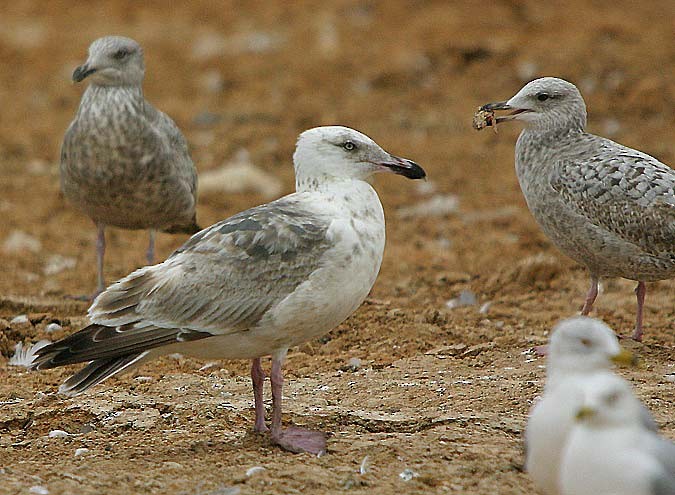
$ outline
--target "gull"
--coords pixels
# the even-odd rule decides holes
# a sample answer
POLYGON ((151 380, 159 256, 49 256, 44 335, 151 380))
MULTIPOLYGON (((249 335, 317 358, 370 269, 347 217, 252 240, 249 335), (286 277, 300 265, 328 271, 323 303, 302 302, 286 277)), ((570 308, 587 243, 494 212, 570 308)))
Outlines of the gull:
POLYGON ((643 309, 647 282, 675 278, 675 171, 652 156, 586 132, 586 105, 579 91, 573 84, 558 78, 546 77, 530 82, 508 101, 483 105, 481 112, 511 110, 510 114, 488 119, 488 124, 519 120, 526 125, 516 143, 516 173, 529 209, 544 232, 563 253, 589 269, 591 282, 581 314, 588 315, 598 294, 599 277, 620 277, 636 281, 637 312, 633 338, 641 342, 643 334, 643 309))
POLYGON ((364 134, 342 126, 327 126, 308 130, 299 135, 294 156, 296 192, 269 203, 239 213, 196 234, 162 263, 141 268, 115 283, 96 298, 89 310, 90 325, 69 337, 37 351, 32 367, 42 369, 80 362, 90 363, 60 386, 60 392, 75 396, 105 379, 162 355, 178 352, 206 359, 252 359, 251 373, 255 406, 255 431, 266 432, 261 357, 271 355, 272 417, 270 434, 273 442, 290 451, 318 454, 326 450, 325 434, 296 428, 281 428, 282 365, 289 348, 323 335, 350 316, 366 298, 378 275, 385 243, 384 210, 369 180, 377 172, 393 172, 411 179, 425 178, 425 171, 414 162, 391 155, 364 134))
MULTIPOLYGON (((560 495, 559 472, 561 455, 571 428, 574 423, 574 415, 588 380, 597 375, 612 374, 610 370, 614 364, 630 365, 636 363, 630 351, 622 349, 614 332, 601 321, 583 316, 563 320, 554 327, 548 348, 548 358, 546 372, 546 382, 542 398, 531 410, 525 433, 526 455, 525 468, 537 487, 547 495, 560 495)), ((651 428, 655 428, 649 412, 645 410, 643 414, 645 424, 651 428)))
POLYGON ((135 40, 118 36, 107 36, 96 40, 90 46, 87 62, 76 68, 72 76, 73 82, 91 81, 82 97, 76 116, 65 133, 61 151, 61 187, 66 197, 93 220, 97 227, 97 267, 98 283, 96 295, 104 290, 103 262, 105 247, 105 226, 112 226, 128 229, 149 229, 150 241, 146 256, 148 264, 153 264, 155 231, 192 234, 200 230, 196 223, 196 203, 197 175, 184 136, 172 120, 144 99, 142 85, 144 74, 143 50, 135 40))
POLYGON ((560 479, 563 495, 675 495, 675 444, 642 425, 643 405, 634 395, 627 383, 615 376, 602 375, 589 382, 581 405, 577 408, 575 425, 570 433, 568 442, 563 452, 560 479))

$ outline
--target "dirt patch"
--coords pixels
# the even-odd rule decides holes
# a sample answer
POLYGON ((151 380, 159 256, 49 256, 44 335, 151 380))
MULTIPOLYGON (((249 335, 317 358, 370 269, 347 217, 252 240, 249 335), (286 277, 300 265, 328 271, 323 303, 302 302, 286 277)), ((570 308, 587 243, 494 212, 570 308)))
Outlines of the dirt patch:
MULTIPOLYGON (((4 7, 0 30, 0 100, 2 107, 0 142, 0 249, 11 235, 24 241, 20 250, 4 251, 0 298, 0 493, 27 493, 32 486, 44 486, 52 493, 160 493, 205 494, 290 493, 530 493, 534 489, 522 469, 522 433, 530 405, 542 389, 544 360, 531 355, 532 346, 543 343, 554 322, 579 310, 587 284, 587 274, 552 248, 527 211, 512 168, 516 126, 476 134, 470 118, 480 104, 510 97, 528 78, 553 74, 578 83, 589 105, 589 129, 674 163, 675 57, 669 1, 545 4, 538 2, 330 2, 191 2, 171 8, 128 0, 104 2, 17 2, 4 7), (7 354, 18 340, 56 339, 73 332, 85 322, 86 305, 64 296, 89 292, 95 286, 94 226, 63 200, 58 187, 58 153, 63 134, 76 109, 82 89, 68 78, 94 38, 112 33, 135 37, 145 48, 147 70, 145 96, 173 117, 189 139, 199 171, 214 170, 246 149, 250 161, 291 190, 293 181, 290 159, 297 134, 310 126, 339 123, 364 131, 391 152, 414 159, 428 170, 429 182, 420 185, 397 177, 381 177, 377 184, 386 211, 388 242, 381 273, 369 300, 353 317, 323 338, 291 351, 287 368, 286 421, 330 432, 329 455, 319 458, 286 454, 252 431, 252 401, 247 362, 207 363, 169 357, 97 387, 84 397, 65 399, 53 394, 71 369, 32 373, 5 365, 7 354), (458 200, 432 203, 448 206, 440 216, 415 217, 411 208, 437 195, 455 196, 458 200), (477 296, 475 305, 447 308, 446 303, 466 290, 477 296), (28 321, 10 323, 24 313, 28 321)), ((669 437, 675 436, 673 373, 675 280, 649 285, 642 369, 626 373, 669 437)), ((105 271, 109 282, 142 265, 146 240, 145 233, 110 230, 105 271)), ((623 334, 631 331, 635 305, 631 281, 606 280, 595 313, 623 334)), ((266 199, 258 192, 201 197, 198 212, 204 226, 266 199)), ((165 257, 186 238, 161 234, 158 239, 158 254, 165 257)))

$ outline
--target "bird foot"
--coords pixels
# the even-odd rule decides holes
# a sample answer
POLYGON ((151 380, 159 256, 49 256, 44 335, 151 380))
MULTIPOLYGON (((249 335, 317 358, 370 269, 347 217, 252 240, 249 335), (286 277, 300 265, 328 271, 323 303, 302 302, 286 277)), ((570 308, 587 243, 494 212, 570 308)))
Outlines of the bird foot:
POLYGON ((548 345, 539 345, 534 347, 534 351, 536 355, 543 356, 547 356, 549 352, 548 345))
POLYGON ((326 437, 324 433, 320 432, 291 427, 272 435, 272 441, 283 449, 295 453, 309 453, 315 455, 321 455, 326 453, 326 437))

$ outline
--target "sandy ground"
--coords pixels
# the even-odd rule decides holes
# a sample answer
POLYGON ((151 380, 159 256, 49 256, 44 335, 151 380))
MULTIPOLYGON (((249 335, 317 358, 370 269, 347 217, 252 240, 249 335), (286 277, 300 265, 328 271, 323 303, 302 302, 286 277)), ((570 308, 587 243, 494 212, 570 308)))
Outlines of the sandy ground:
MULTIPOLYGON (((587 284, 585 271, 557 252, 541 233, 525 207, 512 166, 517 126, 475 134, 470 127, 472 113, 479 104, 509 97, 529 78, 553 74, 579 83, 589 106, 589 129, 674 163, 675 51, 671 2, 538 2, 346 1, 330 2, 194 2, 179 6, 129 1, 104 2, 17 1, 3 5, 0 21, 0 241, 3 257, 0 296, 0 493, 27 493, 35 486, 57 493, 289 494, 294 493, 532 493, 534 487, 522 471, 522 435, 529 407, 542 390, 545 360, 532 355, 531 347, 544 342, 554 322, 579 310, 587 284), (75 111, 83 88, 71 84, 69 76, 94 38, 116 32, 139 40, 146 50, 146 97, 173 117, 188 137, 200 173, 218 168, 246 149, 248 159, 287 191, 292 189, 291 155, 297 133, 314 125, 339 123, 363 130, 391 152, 413 159, 425 167, 430 180, 422 185, 392 176, 377 179, 387 218, 388 242, 381 273, 367 304, 330 334, 289 353, 285 421, 331 432, 328 455, 320 458, 286 453, 252 432, 252 396, 245 362, 207 363, 172 357, 145 366, 135 374, 110 380, 83 397, 68 400, 53 394, 71 368, 33 374, 5 364, 16 341, 63 337, 84 325, 86 306, 65 296, 90 292, 95 284, 93 225, 59 195, 58 156, 62 136, 75 111), (457 208, 442 215, 411 216, 406 208, 446 195, 457 200, 457 208), (444 304, 467 289, 478 297, 478 305, 449 309, 444 304), (24 238, 17 251, 7 250, 8 238, 24 238), (63 438, 47 437, 56 428, 73 434, 63 438), (63 329, 48 334, 44 328, 56 321, 63 329), (23 313, 30 322, 8 323, 23 313)), ((626 373, 668 437, 675 438, 674 365, 675 280, 649 285, 644 344, 635 346, 644 367, 626 373)), ((110 230, 106 266, 107 280, 117 279, 143 263, 146 233, 110 230)), ((595 312, 622 334, 631 331, 635 305, 631 281, 608 280, 595 312)), ((204 226, 270 198, 259 191, 202 194, 197 212, 204 226)), ((159 257, 165 257, 186 238, 161 234, 158 241, 159 257)))

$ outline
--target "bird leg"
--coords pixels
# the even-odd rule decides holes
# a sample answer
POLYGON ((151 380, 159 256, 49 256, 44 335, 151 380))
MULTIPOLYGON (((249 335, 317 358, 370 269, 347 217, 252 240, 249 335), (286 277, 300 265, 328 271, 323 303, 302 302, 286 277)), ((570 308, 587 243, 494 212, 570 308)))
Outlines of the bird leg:
POLYGON ((643 311, 644 303, 646 292, 646 284, 640 280, 635 290, 637 301, 637 305, 636 320, 635 329, 632 338, 640 343, 642 341, 643 331, 643 311))
POLYGON ((267 432, 268 428, 265 423, 265 409, 263 401, 263 386, 265 378, 265 374, 262 368, 260 358, 256 358, 252 360, 251 375, 253 387, 255 407, 255 426, 254 428, 256 432, 267 432))
POLYGON ((97 240, 96 244, 97 256, 97 274, 98 282, 96 292, 92 295, 92 299, 94 299, 105 290, 105 283, 103 269, 103 263, 105 251, 105 225, 98 223, 97 226, 97 240))
POLYGON ((319 455, 326 452, 326 436, 321 432, 307 430, 293 427, 285 429, 281 428, 282 418, 282 394, 283 378, 282 371, 283 357, 280 358, 275 356, 272 361, 271 379, 273 403, 271 434, 272 441, 285 450, 296 453, 300 453, 307 452, 315 455, 319 455))
POLYGON ((146 253, 146 257, 148 265, 153 265, 154 263, 155 238, 155 230, 151 229, 149 231, 149 243, 148 248, 146 253))
POLYGON ((599 280, 597 276, 591 274, 591 284, 586 296, 585 302, 583 307, 580 313, 585 316, 589 314, 592 309, 594 303, 598 294, 598 286, 599 280))

